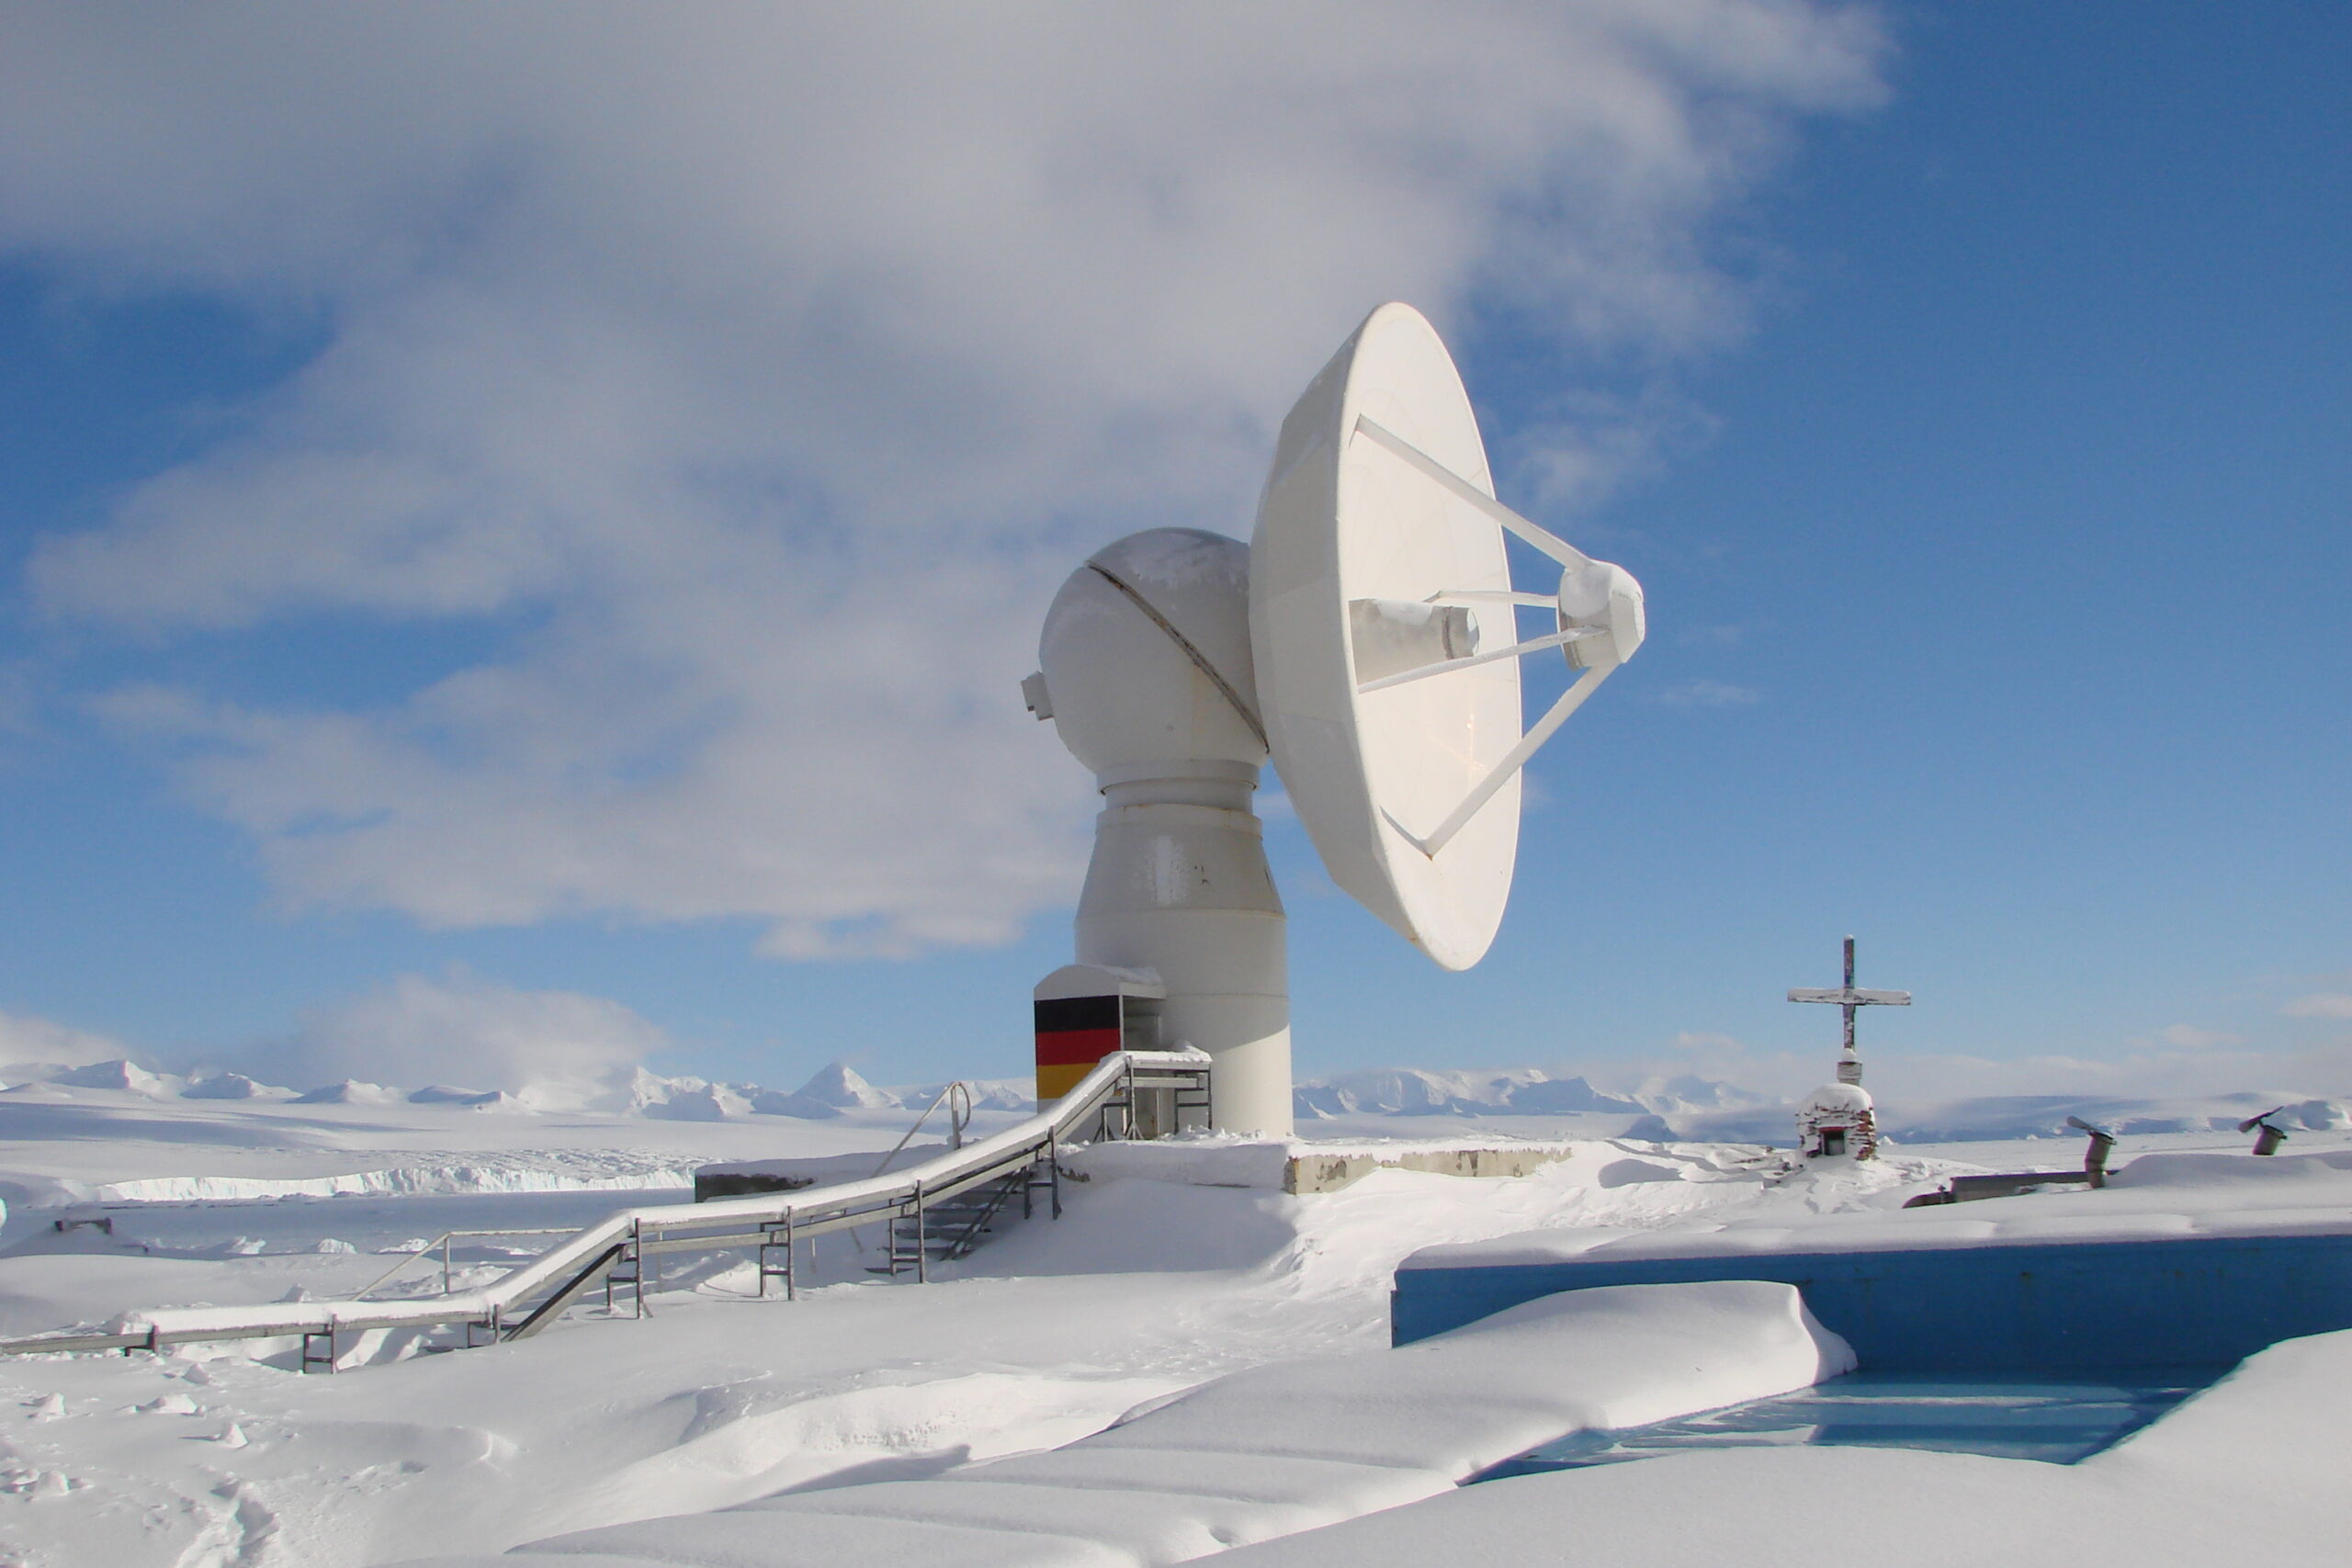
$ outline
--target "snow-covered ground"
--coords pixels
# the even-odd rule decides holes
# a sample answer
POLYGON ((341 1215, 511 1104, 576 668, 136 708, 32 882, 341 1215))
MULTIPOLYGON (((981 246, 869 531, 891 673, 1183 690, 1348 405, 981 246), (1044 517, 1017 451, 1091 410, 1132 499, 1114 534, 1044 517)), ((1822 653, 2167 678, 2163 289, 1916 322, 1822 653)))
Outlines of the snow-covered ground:
POLYGON ((1793 1446, 1729 1448, 1648 1461, 1527 1476, 1462 1488, 1409 1506, 1242 1548, 1219 1561, 1229 1568, 1427 1568, 1433 1563, 1544 1564, 1568 1568, 1647 1568, 1736 1562, 1749 1568, 1812 1568, 1827 1558, 1916 1568, 2070 1568, 2102 1562, 2175 1568, 2236 1563, 2251 1556, 2281 1568, 2338 1568, 2352 1551, 2352 1491, 2343 1473, 2341 1414, 2352 1397, 2352 1331, 2287 1341, 2249 1359, 2238 1371, 2127 1440, 2073 1467, 1917 1449, 1793 1446))
MULTIPOLYGON (((1020 1224, 927 1287, 869 1279, 851 1237, 823 1239, 814 1289, 795 1303, 756 1298, 752 1266, 739 1258, 673 1261, 643 1322, 585 1309, 537 1339, 450 1355, 408 1357, 397 1342, 365 1348, 375 1363, 338 1377, 298 1375, 286 1345, 192 1347, 164 1357, 42 1357, 0 1362, 0 1562, 114 1568, 363 1564, 437 1553, 485 1552, 569 1530, 731 1505, 808 1483, 922 1475, 967 1460, 1058 1446, 1095 1432, 1132 1408, 1239 1368, 1385 1345, 1389 1274, 1403 1256, 1431 1244, 1577 1225, 1634 1229, 1896 1204, 1948 1170, 2075 1164, 2073 1142, 1910 1150, 1833 1179, 1770 1180, 1750 1149, 1589 1137, 1569 1158, 1516 1180, 1473 1180, 1386 1169, 1339 1192, 1304 1197, 1112 1173, 1066 1186, 1067 1216, 1020 1224)), ((571 1226, 619 1204, 684 1199, 688 1171, 707 1161, 883 1152, 911 1119, 899 1103, 834 1106, 828 1116, 723 1112, 718 1121, 650 1117, 639 1108, 567 1110, 349 1093, 300 1104, 283 1095, 188 1099, 170 1086, 40 1084, 0 1095, 0 1178, 10 1209, 0 1260, 0 1332, 15 1335, 107 1320, 126 1308, 348 1292, 443 1231, 571 1226), (101 1213, 115 1229, 56 1231, 56 1218, 101 1213)), ((469 1237, 458 1263, 476 1280, 551 1237, 469 1237)), ((2233 1132, 2130 1138, 2120 1157, 2154 1148, 2243 1148, 2233 1132)), ((1431 1122, 1374 1118, 1347 1132, 1430 1136, 1431 1122)), ((1574 1138, 1590 1130, 1573 1112, 1510 1128, 1574 1138)), ((2352 1147, 2344 1132, 2303 1130, 2292 1150, 2352 1147)), ((437 1285, 437 1264, 418 1258, 415 1278, 437 1285)), ((984 1110, 982 1131, 1018 1113, 984 1110)))

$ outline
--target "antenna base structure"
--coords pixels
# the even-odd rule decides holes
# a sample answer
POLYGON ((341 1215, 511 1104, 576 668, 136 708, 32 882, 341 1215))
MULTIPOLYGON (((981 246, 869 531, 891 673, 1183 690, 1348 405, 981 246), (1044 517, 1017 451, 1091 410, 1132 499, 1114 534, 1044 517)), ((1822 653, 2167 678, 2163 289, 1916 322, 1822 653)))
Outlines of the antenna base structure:
POLYGON ((1166 528, 1133 535, 1101 550, 1066 581, 1048 612, 1040 642, 1041 671, 1028 684, 1032 710, 1051 719, 1065 744, 1093 773, 1105 803, 1074 927, 1080 964, 1152 972, 1167 991, 1159 1014, 1162 1045, 1197 1047, 1212 1056, 1210 1122, 1216 1131, 1287 1137, 1293 1126, 1285 916, 1268 865, 1252 797, 1268 754, 1258 710, 1249 624, 1248 546, 1202 530, 1166 528))

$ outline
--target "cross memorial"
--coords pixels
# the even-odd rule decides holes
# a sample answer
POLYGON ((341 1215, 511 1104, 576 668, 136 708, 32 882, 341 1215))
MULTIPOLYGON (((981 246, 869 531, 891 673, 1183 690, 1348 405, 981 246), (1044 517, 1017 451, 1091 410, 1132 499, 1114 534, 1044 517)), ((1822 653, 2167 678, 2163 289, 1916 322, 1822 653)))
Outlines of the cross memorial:
POLYGON ((1843 1045, 1836 1077, 1839 1082, 1859 1085, 1862 1075, 1856 1046, 1854 1020, 1859 1008, 1870 1005, 1911 1006, 1912 997, 1907 991, 1858 989, 1855 986, 1855 939, 1849 935, 1844 940, 1844 985, 1840 989, 1792 988, 1787 993, 1790 1002, 1819 1003, 1841 1006, 1844 1017, 1843 1045))

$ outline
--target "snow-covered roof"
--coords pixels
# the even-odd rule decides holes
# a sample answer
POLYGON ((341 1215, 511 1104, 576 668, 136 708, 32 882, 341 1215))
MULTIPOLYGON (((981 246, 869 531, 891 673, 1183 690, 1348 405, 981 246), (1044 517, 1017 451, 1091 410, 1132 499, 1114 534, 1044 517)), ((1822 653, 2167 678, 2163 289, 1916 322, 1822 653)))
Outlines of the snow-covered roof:
POLYGON ((1820 1086, 1810 1091, 1799 1106, 1799 1113, 1838 1112, 1857 1113, 1870 1111, 1873 1104, 1871 1095, 1859 1085, 1834 1082, 1820 1086))

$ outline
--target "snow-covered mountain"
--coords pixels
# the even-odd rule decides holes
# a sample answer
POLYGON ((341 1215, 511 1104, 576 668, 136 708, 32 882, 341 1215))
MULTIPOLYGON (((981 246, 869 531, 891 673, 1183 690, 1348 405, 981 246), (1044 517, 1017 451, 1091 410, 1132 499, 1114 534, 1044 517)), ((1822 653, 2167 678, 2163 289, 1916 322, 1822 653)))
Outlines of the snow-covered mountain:
MULTIPOLYGON (((918 1110, 932 1103, 945 1084, 894 1089, 875 1086, 842 1061, 829 1063, 796 1089, 785 1091, 746 1082, 727 1083, 689 1076, 663 1076, 638 1066, 582 1103, 577 1090, 548 1091, 526 1086, 519 1092, 437 1083, 409 1089, 349 1079, 300 1091, 265 1084, 237 1072, 215 1071, 187 1077, 153 1070, 125 1058, 84 1065, 26 1063, 10 1065, 0 1092, 39 1099, 74 1099, 84 1090, 160 1100, 177 1099, 279 1102, 301 1105, 416 1105, 520 1114, 585 1110, 664 1121, 720 1122, 771 1115, 828 1120, 858 1113, 918 1110)), ((1035 1104, 1027 1078, 977 1080, 969 1083, 976 1110, 1025 1112, 1035 1104)))
MULTIPOLYGON (((1572 1130, 1590 1135, 1788 1145, 1793 1138, 1792 1111, 1789 1103, 1727 1083, 1690 1075, 1651 1077, 1626 1090, 1606 1092, 1580 1075, 1556 1077, 1539 1067, 1457 1070, 1389 1069, 1344 1073, 1300 1082, 1294 1094, 1301 1132, 1313 1136, 1317 1124, 1374 1118, 1574 1118, 1572 1130)), ((2295 1092, 2242 1091, 2188 1098, 2137 1098, 2109 1095, 2007 1096, 1915 1102, 1881 1100, 1881 1130, 1894 1141, 1912 1145, 2076 1137, 2067 1120, 2075 1116, 2121 1135, 2229 1131, 2250 1117, 2283 1107, 2275 1120, 2290 1131, 2352 1127, 2344 1100, 2295 1092)))
POLYGON ((2227 1131, 2247 1119, 2276 1110, 2275 1122, 2288 1129, 2324 1130, 2352 1127, 2352 1117, 2339 1100, 2260 1092, 2239 1092, 2188 1099, 2142 1099, 2092 1096, 1995 1097, 1890 1108, 1888 1121, 1905 1142, 1926 1143, 2077 1135, 2065 1123, 2075 1115, 2122 1136, 2182 1132, 2227 1131))
POLYGON ((1294 1092, 1295 1112, 1302 1122, 1356 1115, 1429 1116, 1546 1116, 1587 1114, 1638 1117, 1764 1105, 1771 1101, 1735 1086, 1690 1076, 1650 1078, 1633 1091, 1613 1094, 1598 1089, 1584 1076, 1556 1077, 1537 1066, 1449 1070, 1398 1068, 1350 1072, 1300 1082, 1294 1092))
POLYGON ((818 1117, 836 1116, 846 1111, 884 1109, 899 1106, 899 1097, 876 1088, 845 1063, 838 1061, 827 1064, 776 1108, 781 1113, 818 1117))
POLYGON ((55 1071, 47 1081, 62 1087, 118 1089, 158 1098, 185 1092, 186 1080, 153 1072, 124 1058, 55 1071))
POLYGON ((245 1100, 291 1099, 294 1091, 260 1083, 243 1074, 232 1072, 220 1072, 191 1079, 181 1093, 187 1099, 245 1100))
MULTIPOLYGON (((796 1090, 779 1091, 751 1083, 719 1084, 695 1077, 663 1077, 639 1068, 616 1108, 656 1119, 702 1121, 730 1119, 747 1115, 778 1115, 824 1121, 859 1112, 923 1110, 947 1087, 944 1082, 897 1088, 876 1087, 845 1063, 835 1061, 822 1066, 796 1090)), ((1029 1079, 967 1080, 977 1111, 1027 1111, 1035 1106, 1034 1090, 1029 1079)))
MULTIPOLYGON (((1304 1135, 1368 1133, 1389 1118, 1419 1135, 1430 1118, 1507 1119, 1519 1123, 1497 1131, 1531 1133, 1530 1118, 1554 1123, 1548 1134, 1788 1145, 1793 1136, 1792 1111, 1786 1103, 1731 1083, 1689 1075, 1651 1077, 1627 1087, 1602 1089, 1585 1077, 1530 1066, 1479 1069, 1391 1068, 1347 1072, 1300 1081, 1295 1091, 1295 1114, 1304 1135)), ((413 1105, 514 1114, 585 1110, 671 1122, 737 1122, 767 1115, 818 1120, 922 1111, 944 1089, 942 1083, 890 1088, 874 1085, 843 1061, 830 1062, 790 1091, 633 1069, 589 1102, 440 1083, 409 1090, 350 1079, 297 1093, 224 1070, 182 1077, 118 1059, 89 1065, 16 1064, 2 1095, 46 1099, 130 1097, 325 1105, 413 1105)), ((2344 1099, 2272 1090, 2181 1098, 2066 1095, 1984 1097, 1938 1101, 1881 1100, 1880 1128, 1893 1141, 1913 1145, 2071 1137, 2070 1115, 2122 1135, 2227 1131, 2248 1118, 2283 1106, 2277 1120, 2290 1131, 2352 1127, 2344 1099)), ((1007 1114, 1034 1106, 1030 1081, 1024 1077, 971 1081, 975 1109, 1007 1114)))
POLYGON ((296 1096, 293 1104, 390 1104, 402 1101, 407 1098, 401 1091, 385 1086, 345 1078, 336 1083, 318 1088, 296 1096))

